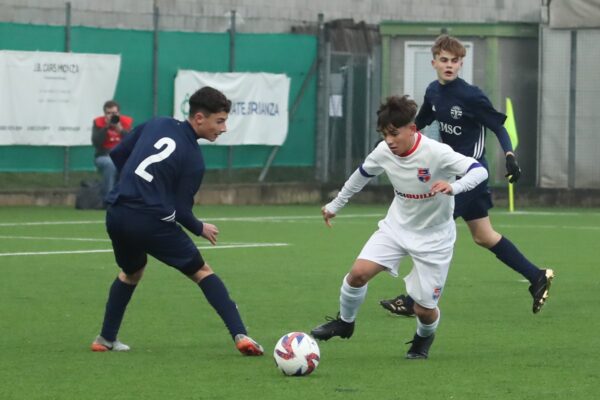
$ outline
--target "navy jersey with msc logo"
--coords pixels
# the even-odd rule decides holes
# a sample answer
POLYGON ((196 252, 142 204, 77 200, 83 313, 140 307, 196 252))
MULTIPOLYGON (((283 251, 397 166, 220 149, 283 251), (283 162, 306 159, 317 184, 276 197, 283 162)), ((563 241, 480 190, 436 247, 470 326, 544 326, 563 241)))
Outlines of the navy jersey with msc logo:
POLYGON ((159 219, 168 222, 177 222, 196 235, 202 235, 203 224, 192 213, 193 199, 201 184, 205 169, 205 165, 195 132, 187 121, 182 122, 171 118, 162 117, 153 119, 135 128, 110 154, 112 159, 120 173, 119 182, 107 197, 107 203, 114 205, 121 205, 141 212, 153 214, 159 219))
POLYGON ((423 104, 416 118, 417 129, 421 129, 436 120, 439 122, 441 140, 452 147, 452 149, 466 156, 472 157, 485 164, 485 126, 493 131, 497 136, 504 151, 513 151, 510 141, 503 126, 506 116, 495 110, 488 98, 478 87, 469 84, 460 77, 443 85, 434 80, 428 87, 426 91, 423 104))

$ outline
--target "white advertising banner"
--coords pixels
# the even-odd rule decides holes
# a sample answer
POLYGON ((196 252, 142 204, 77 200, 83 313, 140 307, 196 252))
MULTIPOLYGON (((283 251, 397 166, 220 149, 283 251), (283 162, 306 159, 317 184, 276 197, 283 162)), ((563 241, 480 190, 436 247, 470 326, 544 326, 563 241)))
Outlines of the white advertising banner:
MULTIPOLYGON (((246 144, 279 146, 283 144, 286 138, 288 130, 288 103, 290 83, 290 78, 283 74, 257 73, 211 73, 186 70, 179 70, 175 79, 174 106, 174 119, 185 120, 188 116, 188 101, 190 96, 201 87, 208 86, 214 87, 224 93, 233 102, 227 123, 227 133, 221 136, 214 144, 219 145, 242 145, 246 144)), ((208 141, 202 140, 201 144, 208 144, 208 141)))
POLYGON ((120 55, 83 54, 47 52, 0 51, 0 145, 53 145, 60 146, 91 145, 91 130, 94 117, 104 114, 102 108, 104 102, 113 98, 118 78, 120 66, 120 55))

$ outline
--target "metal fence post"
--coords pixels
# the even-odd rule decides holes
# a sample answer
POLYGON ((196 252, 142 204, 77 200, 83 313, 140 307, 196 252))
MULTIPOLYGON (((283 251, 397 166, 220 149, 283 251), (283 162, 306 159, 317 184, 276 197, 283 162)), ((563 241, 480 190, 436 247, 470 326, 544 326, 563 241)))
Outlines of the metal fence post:
POLYGON ((152 83, 153 99, 153 115, 155 118, 158 114, 158 62, 159 40, 159 9, 155 2, 153 9, 153 54, 152 58, 153 66, 153 79, 152 83))
POLYGON ((344 166, 345 176, 349 176, 352 171, 352 150, 354 130, 353 116, 354 114, 354 79, 355 59, 354 55, 351 55, 348 60, 346 75, 346 102, 345 125, 345 159, 344 166))
POLYGON ((573 29, 570 33, 570 67, 569 88, 568 121, 568 189, 575 189, 576 179, 576 124, 577 76, 577 30, 573 29))
MULTIPOLYGON (((229 72, 235 72, 235 46, 236 24, 236 10, 231 10, 230 26, 229 33, 230 42, 229 53, 230 57, 229 62, 229 72)), ((230 145, 228 148, 228 160, 227 167, 229 179, 232 175, 233 163, 233 154, 234 148, 230 145)))
MULTIPOLYGON (((65 13, 65 51, 67 53, 71 52, 71 2, 66 2, 65 13)), ((70 168, 70 148, 68 145, 64 147, 63 158, 63 185, 68 186, 70 180, 70 176, 69 172, 70 168)))
POLYGON ((328 131, 327 126, 328 114, 327 85, 326 54, 326 44, 324 20, 324 14, 318 13, 317 40, 317 98, 316 121, 315 154, 315 179, 319 182, 323 183, 327 181, 327 147, 328 131))

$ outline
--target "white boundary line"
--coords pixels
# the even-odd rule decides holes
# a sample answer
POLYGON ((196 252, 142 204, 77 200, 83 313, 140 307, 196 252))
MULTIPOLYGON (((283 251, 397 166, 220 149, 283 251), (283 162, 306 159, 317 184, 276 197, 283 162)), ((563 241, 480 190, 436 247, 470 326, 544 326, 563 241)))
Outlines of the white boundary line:
MULTIPOLYGON (((592 230, 590 231, 600 230, 600 226, 576 226, 554 225, 536 225, 528 224, 522 225, 500 224, 493 224, 494 228, 515 229, 549 229, 558 230, 558 229, 565 230, 592 230)), ((457 223, 457 227, 467 227, 467 225, 463 223, 457 223)))
POLYGON ((104 223, 104 220, 99 220, 91 221, 47 221, 25 222, 14 222, 0 223, 0 227, 28 226, 54 225, 67 225, 90 224, 97 224, 104 223))
MULTIPOLYGON (((320 220, 323 218, 319 215, 298 215, 294 216, 267 216, 245 217, 221 217, 207 218, 206 221, 215 222, 223 221, 256 222, 287 222, 297 220, 320 220)), ((98 224, 102 224, 106 221, 102 220, 61 221, 43 221, 21 222, 6 222, 0 223, 0 227, 31 226, 58 225, 98 224)), ((496 211, 492 214, 510 215, 547 216, 563 216, 567 217, 584 215, 595 216, 600 216, 600 213, 594 212, 587 213, 577 212, 556 212, 534 211, 518 211, 511 213, 504 211, 496 211)), ((352 214, 342 214, 337 216, 336 219, 357 218, 368 218, 375 217, 384 218, 386 211, 378 213, 352 214)))
MULTIPOLYGON (((311 215, 309 216, 267 216, 245 217, 225 217, 205 218, 207 222, 231 221, 248 222, 277 222, 295 220, 321 220, 323 216, 317 215, 311 215)), ((10 222, 0 223, 0 227, 29 226, 54 225, 66 225, 89 224, 103 224, 105 220, 84 220, 80 221, 47 221, 25 222, 10 222)), ((338 218, 362 218, 379 217, 383 218, 385 216, 385 212, 380 213, 358 214, 348 214, 336 216, 338 218)))
MULTIPOLYGON (((33 252, 0 253, 0 257, 11 256, 25 256, 48 255, 92 254, 95 253, 109 253, 113 251, 112 249, 96 249, 94 250, 53 251, 33 252)), ((278 247, 289 246, 289 243, 237 243, 239 244, 234 244, 211 246, 197 246, 198 249, 203 250, 215 250, 228 249, 247 248, 278 247)))
POLYGON ((501 210, 492 211, 492 215, 496 214, 505 215, 513 215, 517 216, 519 215, 542 216, 576 216, 585 215, 596 216, 600 216, 600 213, 595 211, 589 212, 567 211, 560 212, 546 211, 515 211, 513 212, 501 210))
POLYGON ((102 243, 110 242, 110 239, 88 238, 81 238, 59 237, 49 237, 27 236, 16 236, 0 235, 0 239, 17 240, 47 240, 68 241, 72 241, 95 242, 104 242, 102 243))

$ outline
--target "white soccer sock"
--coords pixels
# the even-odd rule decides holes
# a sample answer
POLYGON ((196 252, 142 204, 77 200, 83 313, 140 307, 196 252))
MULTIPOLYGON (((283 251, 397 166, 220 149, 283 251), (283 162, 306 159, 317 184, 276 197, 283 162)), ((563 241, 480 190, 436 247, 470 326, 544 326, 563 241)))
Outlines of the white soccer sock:
POLYGON ((431 324, 427 325, 422 323, 417 316, 417 334, 422 337, 428 337, 432 335, 436 331, 441 317, 441 313, 439 309, 440 308, 437 308, 438 316, 436 320, 431 324))
POLYGON ((353 322, 356 318, 360 306, 363 302, 366 296, 368 284, 361 287, 352 287, 347 282, 347 274, 343 280, 340 292, 340 316, 343 321, 348 322, 353 322))

